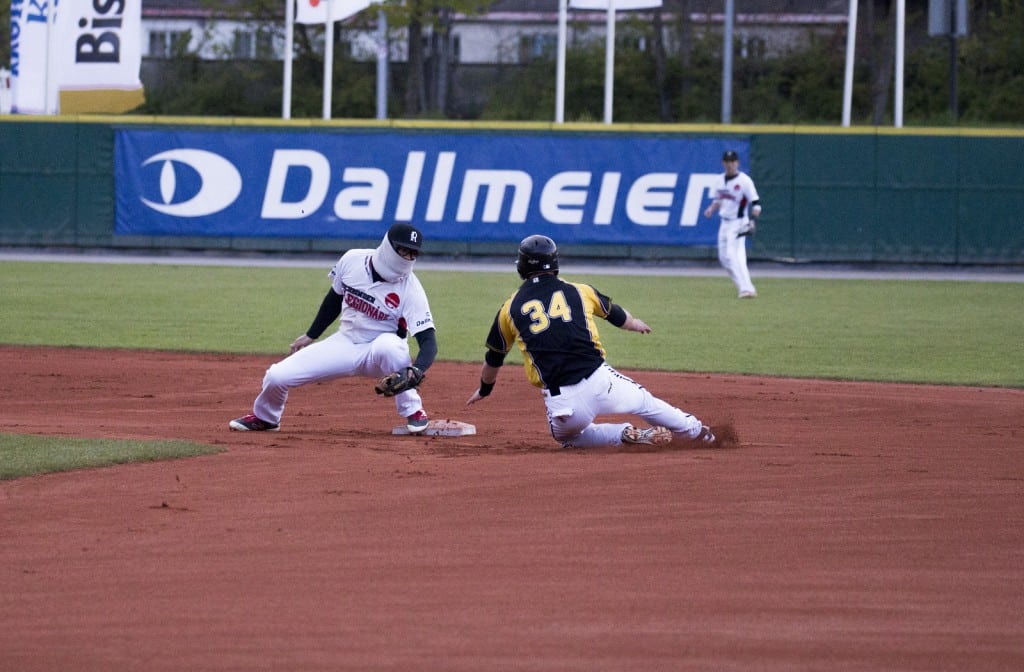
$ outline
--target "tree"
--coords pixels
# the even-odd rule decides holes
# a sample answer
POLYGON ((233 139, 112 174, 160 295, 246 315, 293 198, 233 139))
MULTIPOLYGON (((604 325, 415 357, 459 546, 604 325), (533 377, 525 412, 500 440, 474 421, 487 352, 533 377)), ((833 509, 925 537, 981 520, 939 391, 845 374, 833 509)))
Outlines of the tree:
POLYGON ((485 12, 490 5, 490 0, 386 0, 382 6, 386 13, 390 29, 407 29, 407 58, 408 66, 405 85, 405 116, 412 117, 443 114, 447 109, 451 62, 451 27, 454 15, 473 15, 485 12), (428 43, 431 48, 430 59, 426 58, 428 43))
POLYGON ((976 15, 975 26, 969 36, 963 40, 960 61, 961 74, 960 103, 963 107, 963 120, 974 122, 1024 124, 1024 8, 1017 0, 997 0, 976 15))
POLYGON ((0 67, 6 68, 10 68, 11 46, 11 3, 8 1, 0 1, 0 33, 3 37, 0 40, 0 67))
MULTIPOLYGON (((445 117, 551 121, 554 111, 555 53, 524 64, 505 62, 488 68, 456 69, 452 62, 452 28, 462 11, 456 4, 432 0, 384 0, 392 34, 408 40, 408 62, 394 64, 392 107, 406 117, 445 117)), ((717 122, 720 116, 722 43, 715 24, 693 24, 688 16, 657 14, 620 21, 616 51, 614 117, 615 122, 717 122)), ((810 35, 783 54, 734 57, 733 118, 736 123, 839 123, 847 29, 838 25, 833 31, 810 35)), ((970 34, 959 41, 959 121, 974 124, 1024 124, 1024 8, 1018 0, 971 0, 970 34)), ((204 61, 181 46, 175 58, 162 62, 164 75, 156 84, 148 80, 145 113, 257 116, 277 116, 280 111, 280 62, 271 59, 204 61)), ((926 35, 923 18, 927 0, 908 0, 904 114, 907 124, 948 125, 948 41, 926 35)), ((861 20, 853 98, 855 123, 883 123, 891 99, 893 56, 876 53, 894 42, 893 0, 869 0, 861 20)), ((604 41, 583 39, 581 31, 572 31, 579 41, 568 46, 565 118, 571 122, 602 119, 604 88, 604 41)), ((296 26, 292 108, 294 116, 319 117, 321 107, 323 60, 319 26, 296 26)), ((375 110, 375 67, 372 62, 354 60, 345 49, 335 49, 336 71, 343 74, 335 84, 332 116, 373 118, 375 110)), ((281 31, 280 0, 245 0, 245 13, 238 15, 256 28, 281 31)), ((372 10, 336 26, 335 39, 344 42, 351 31, 367 28, 377 15, 372 10)))

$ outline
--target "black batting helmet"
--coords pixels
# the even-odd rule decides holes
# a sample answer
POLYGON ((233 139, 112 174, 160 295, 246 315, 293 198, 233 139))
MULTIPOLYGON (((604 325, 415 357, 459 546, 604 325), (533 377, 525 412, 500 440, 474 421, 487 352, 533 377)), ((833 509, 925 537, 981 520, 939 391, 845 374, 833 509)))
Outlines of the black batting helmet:
POLYGON ((541 235, 531 235, 520 242, 516 267, 520 277, 524 279, 539 273, 551 272, 557 276, 558 270, 558 254, 556 244, 551 238, 541 235))

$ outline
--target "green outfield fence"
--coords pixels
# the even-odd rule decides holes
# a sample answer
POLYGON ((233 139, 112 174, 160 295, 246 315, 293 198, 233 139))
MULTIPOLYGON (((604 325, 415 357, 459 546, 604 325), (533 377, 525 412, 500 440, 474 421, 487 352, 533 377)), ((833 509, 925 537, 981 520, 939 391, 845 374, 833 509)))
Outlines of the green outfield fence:
MULTIPOLYGON (((507 133, 647 134, 750 139, 751 155, 747 169, 755 179, 766 210, 749 254, 752 259, 794 262, 977 265, 1024 265, 1024 131, 981 129, 922 129, 701 125, 504 124, 397 121, 291 121, 232 119, 129 117, 34 117, 0 116, 0 246, 13 247, 160 249, 288 252, 335 251, 363 241, 242 238, 127 237, 114 235, 114 128, 128 126, 169 126, 209 130, 216 127, 272 128, 277 131, 321 126, 334 132, 372 128, 453 133, 495 130, 507 133)), ((648 259, 715 258, 712 249, 630 246, 592 246, 580 251, 595 257, 648 259)), ((451 254, 484 255, 507 251, 507 245, 468 243, 444 246, 451 254)))

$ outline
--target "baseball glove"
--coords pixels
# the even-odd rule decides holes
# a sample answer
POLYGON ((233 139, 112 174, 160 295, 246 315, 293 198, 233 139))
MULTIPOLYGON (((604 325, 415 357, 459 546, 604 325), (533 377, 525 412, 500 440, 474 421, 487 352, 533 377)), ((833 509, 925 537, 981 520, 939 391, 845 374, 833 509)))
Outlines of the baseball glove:
POLYGON ((757 220, 754 218, 750 218, 744 228, 738 232, 737 236, 740 237, 749 236, 753 236, 756 232, 757 224, 757 220))
POLYGON ((421 370, 413 366, 409 366, 402 370, 394 372, 380 379, 375 386, 376 393, 388 397, 392 397, 404 391, 416 388, 422 381, 425 375, 421 370))

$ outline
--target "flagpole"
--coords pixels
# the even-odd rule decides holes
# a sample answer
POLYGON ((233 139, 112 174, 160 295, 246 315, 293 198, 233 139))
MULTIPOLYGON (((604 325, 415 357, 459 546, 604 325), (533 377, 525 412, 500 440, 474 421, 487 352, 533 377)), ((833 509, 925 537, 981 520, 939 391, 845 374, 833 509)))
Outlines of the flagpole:
POLYGON ((857 22, 858 0, 849 0, 848 27, 844 79, 843 102, 841 126, 846 127, 851 125, 852 90, 857 22))
POLYGON ((614 80, 615 38, 615 0, 609 0, 606 16, 606 44, 605 77, 604 116, 604 123, 612 124, 612 107, 614 80))
MULTIPOLYGON (((55 70, 56 66, 53 51, 56 16, 56 0, 51 0, 47 4, 47 10, 45 38, 46 44, 46 63, 44 73, 44 114, 57 114, 59 104, 54 95, 53 89, 58 86, 53 82, 56 78, 55 70)), ((56 97, 59 99, 59 89, 56 97)))
POLYGON ((283 74, 282 101, 282 119, 291 119, 292 82, 294 39, 295 0, 286 0, 285 23, 284 69, 283 74))
POLYGON ((723 37, 723 59, 721 115, 721 123, 726 124, 731 123, 732 103, 733 45, 733 32, 735 16, 734 0, 725 0, 725 11, 723 37))
POLYGON ((384 10, 378 10, 378 32, 377 55, 377 120, 387 119, 389 64, 389 59, 387 35, 387 19, 384 10))
POLYGON ((334 6, 338 0, 327 0, 327 20, 325 24, 325 30, 323 93, 323 98, 322 119, 331 119, 331 101, 333 74, 333 44, 334 6))
POLYGON ((567 10, 568 0, 559 0, 558 27, 556 67, 556 100, 555 123, 564 123, 565 80, 567 39, 567 10))
POLYGON ((894 89, 894 127, 903 128, 904 96, 904 62, 905 40, 905 17, 906 11, 905 0, 897 0, 897 21, 895 41, 896 41, 896 66, 894 89))

